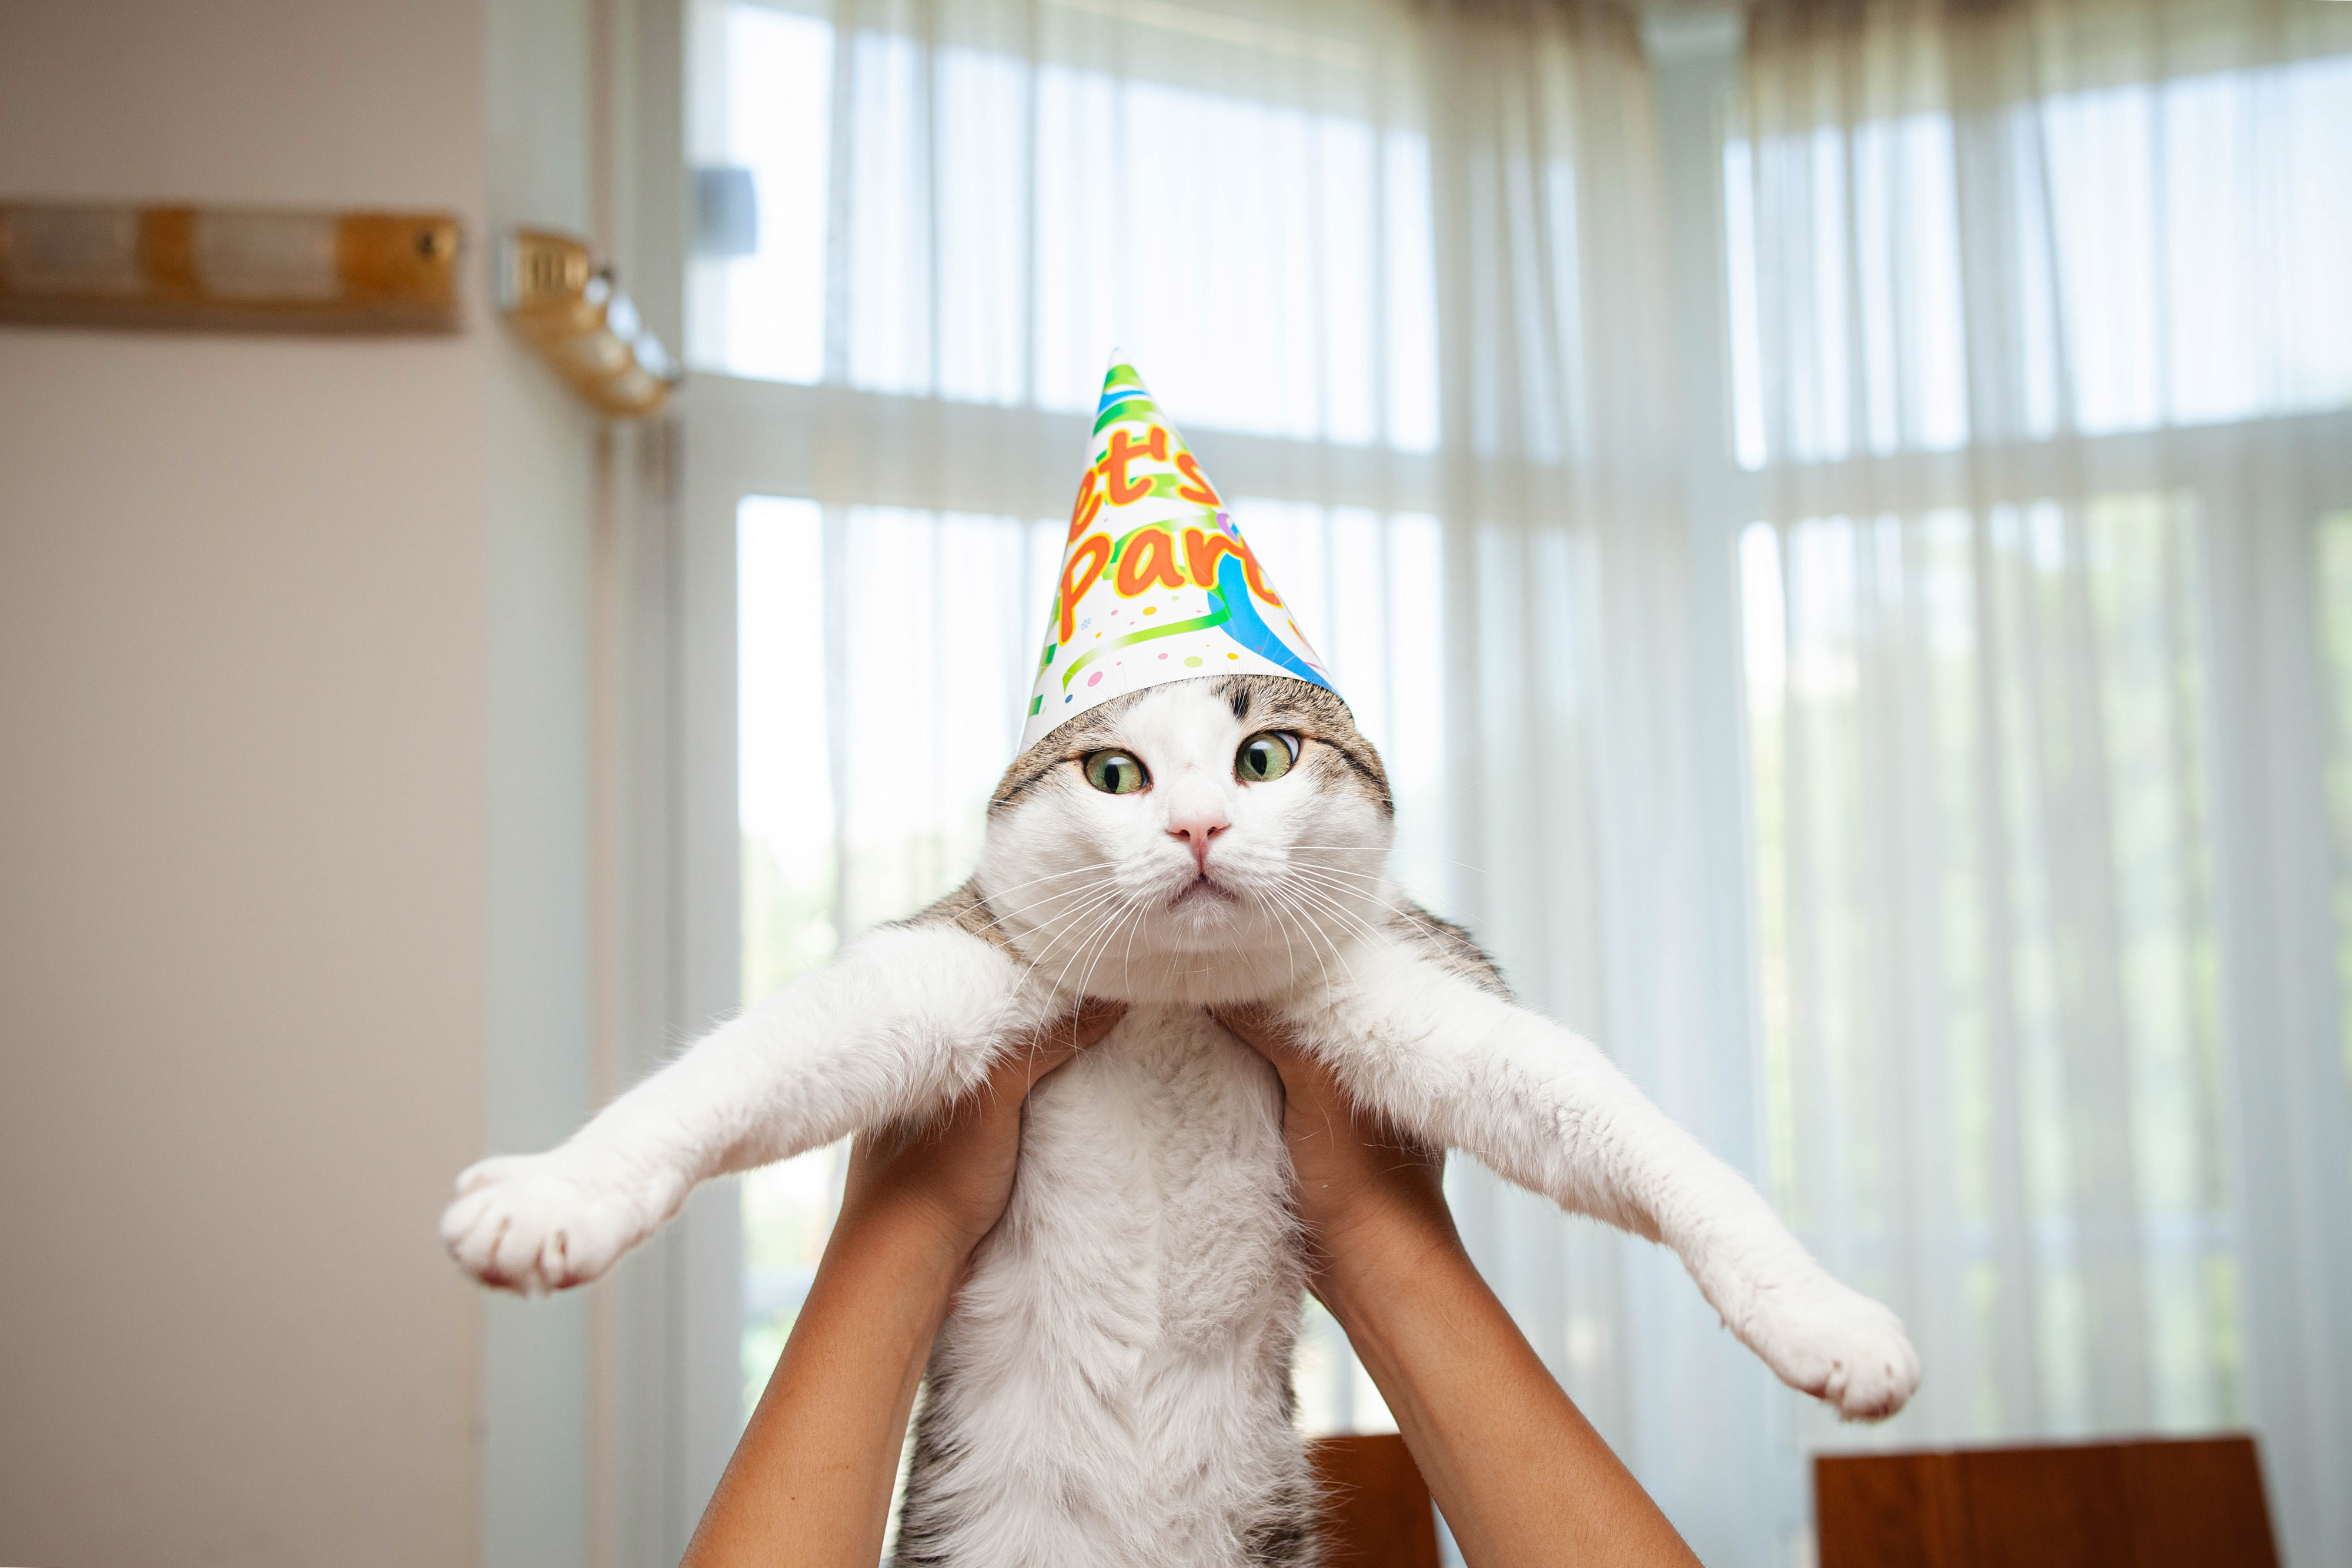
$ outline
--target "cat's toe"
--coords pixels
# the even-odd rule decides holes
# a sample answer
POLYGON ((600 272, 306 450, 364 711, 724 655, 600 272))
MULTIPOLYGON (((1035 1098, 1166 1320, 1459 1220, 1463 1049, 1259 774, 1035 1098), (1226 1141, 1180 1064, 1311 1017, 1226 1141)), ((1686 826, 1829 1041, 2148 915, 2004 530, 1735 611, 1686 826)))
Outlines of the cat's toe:
POLYGON ((1844 1420, 1882 1420, 1898 1412, 1916 1390, 1921 1375, 1918 1359, 1898 1318, 1884 1305, 1826 1279, 1791 1301, 1785 1301, 1760 1350, 1783 1381, 1830 1404, 1844 1420))
POLYGON ((531 1293, 557 1286, 542 1266, 550 1238, 562 1226, 566 1214, 585 1207, 573 1183, 531 1156, 484 1162, 460 1177, 460 1195, 444 1214, 440 1232, 453 1258, 466 1271, 486 1284, 531 1293))
POLYGON ((484 1161, 460 1177, 460 1195, 445 1214, 441 1233, 453 1256, 467 1271, 487 1284, 533 1293, 587 1283, 605 1273, 621 1254, 649 1232, 666 1211, 663 1201, 679 1184, 652 1185, 635 1174, 560 1154, 484 1161))
POLYGON ((483 1276, 486 1281, 534 1295, 550 1285, 538 1268, 551 1221, 548 1213, 513 1207, 507 1211, 505 1228, 491 1254, 490 1262, 483 1276))
POLYGON ((440 1233, 454 1260, 467 1272, 478 1279, 486 1279, 495 1250, 503 1238, 506 1218, 486 1199, 469 1196, 452 1205, 443 1218, 440 1233))
POLYGON ((1901 1410, 1917 1387, 1921 1372, 1916 1352, 1893 1313, 1885 1313, 1885 1322, 1848 1333, 1822 1396, 1846 1420, 1873 1421, 1887 1418, 1901 1410))
POLYGON ((487 1283, 496 1249, 504 1236, 505 1219, 485 1195, 475 1193, 461 1197, 446 1209, 438 1228, 448 1254, 466 1273, 487 1283))
POLYGON ((609 1200, 584 1207, 570 1215, 550 1231, 536 1260, 537 1272, 549 1290, 561 1290, 593 1281, 605 1273, 630 1245, 639 1239, 640 1230, 625 1205, 609 1200))

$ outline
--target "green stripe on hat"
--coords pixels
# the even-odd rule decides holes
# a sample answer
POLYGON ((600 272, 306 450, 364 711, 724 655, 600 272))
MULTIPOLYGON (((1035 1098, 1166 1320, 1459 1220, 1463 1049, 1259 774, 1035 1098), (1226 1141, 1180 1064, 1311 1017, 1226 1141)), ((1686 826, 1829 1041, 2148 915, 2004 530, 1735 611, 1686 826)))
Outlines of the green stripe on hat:
POLYGON ((1123 399, 1102 411, 1093 427, 1097 434, 1108 424, 1128 420, 1142 420, 1159 413, 1158 406, 1147 396, 1139 394, 1123 399))

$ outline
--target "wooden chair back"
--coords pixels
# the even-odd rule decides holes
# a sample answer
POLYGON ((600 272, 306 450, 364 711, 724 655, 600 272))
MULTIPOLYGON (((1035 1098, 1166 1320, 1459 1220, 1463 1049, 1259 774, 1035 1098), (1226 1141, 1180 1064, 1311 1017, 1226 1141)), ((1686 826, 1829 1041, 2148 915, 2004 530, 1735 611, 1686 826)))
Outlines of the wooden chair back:
POLYGON ((1814 1463, 1819 1568, 2278 1568, 2253 1440, 2238 1437, 1822 1457, 1814 1463))
POLYGON ((1324 1500, 1323 1528, 1328 1568, 1438 1568, 1439 1559, 1431 1495, 1402 1438, 1395 1434, 1358 1434, 1318 1438, 1309 1445, 1310 1460, 1324 1500))

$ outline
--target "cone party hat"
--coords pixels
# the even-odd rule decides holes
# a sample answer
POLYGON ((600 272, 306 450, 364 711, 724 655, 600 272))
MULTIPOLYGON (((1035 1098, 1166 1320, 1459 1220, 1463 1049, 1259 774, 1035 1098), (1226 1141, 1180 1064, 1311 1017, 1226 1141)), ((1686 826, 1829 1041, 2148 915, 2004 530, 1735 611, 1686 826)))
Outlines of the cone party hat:
POLYGON ((1154 685, 1234 673, 1286 675, 1329 688, 1328 676, 1181 435, 1157 406, 1134 369, 1115 353, 1094 419, 1092 457, 1081 481, 1020 748, 1024 752, 1058 725, 1106 702, 1154 685))

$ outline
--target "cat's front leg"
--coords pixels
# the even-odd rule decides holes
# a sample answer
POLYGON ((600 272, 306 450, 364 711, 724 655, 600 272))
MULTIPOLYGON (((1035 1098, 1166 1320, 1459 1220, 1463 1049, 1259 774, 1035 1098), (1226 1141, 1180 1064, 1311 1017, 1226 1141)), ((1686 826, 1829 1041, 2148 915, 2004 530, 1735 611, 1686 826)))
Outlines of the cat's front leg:
POLYGON ((1281 1009, 1304 1044, 1329 1063, 1349 1092, 1407 1130, 1473 1154, 1505 1177, 1584 1214, 1672 1247, 1728 1328, 1789 1385, 1826 1400, 1847 1418, 1879 1419, 1896 1412, 1917 1386, 1919 1363, 1899 1321, 1888 1309, 1836 1281, 1806 1252, 1749 1184, 1668 1119, 1591 1043, 1512 1002, 1499 991, 1401 941, 1352 962, 1360 979, 1281 1009))
POLYGON ((541 1155, 488 1158, 465 1171, 440 1229, 458 1264, 483 1282, 530 1292, 592 1281, 677 1212, 698 1182, 793 1155, 866 1126, 922 1116, 982 1082, 1002 1044, 1042 1027, 1049 998, 1020 990, 1024 967, 1001 947, 945 922, 879 929, 856 943, 834 966, 805 977, 752 1007, 615 1101, 562 1146, 541 1155))

